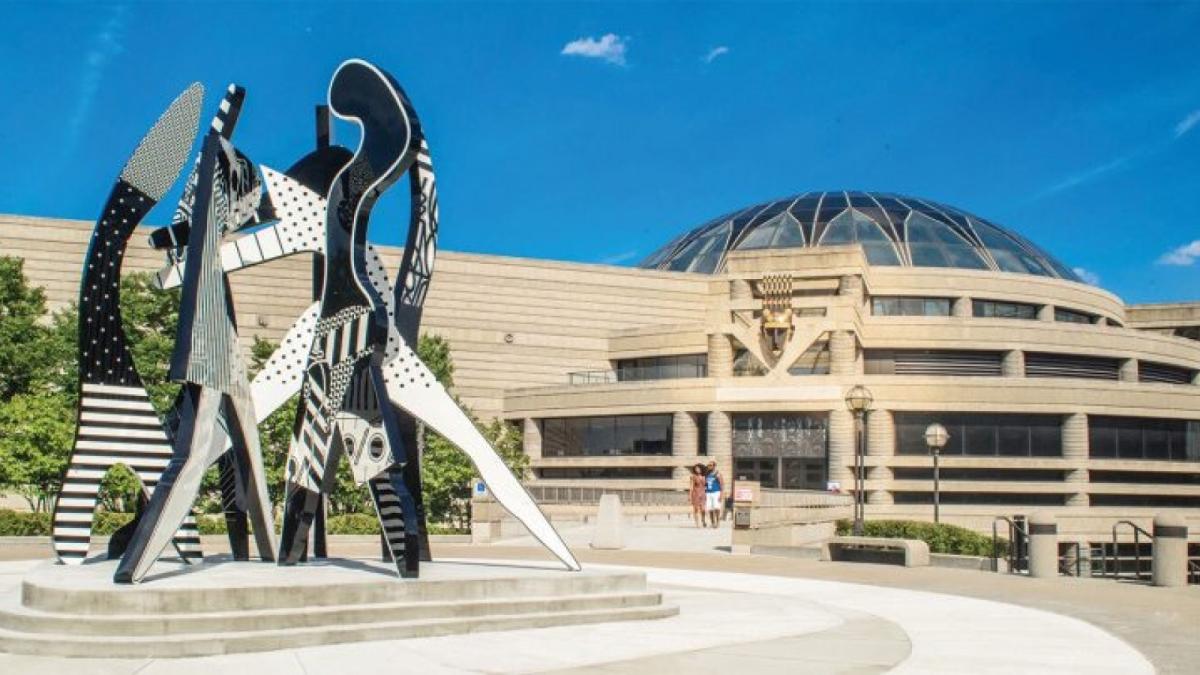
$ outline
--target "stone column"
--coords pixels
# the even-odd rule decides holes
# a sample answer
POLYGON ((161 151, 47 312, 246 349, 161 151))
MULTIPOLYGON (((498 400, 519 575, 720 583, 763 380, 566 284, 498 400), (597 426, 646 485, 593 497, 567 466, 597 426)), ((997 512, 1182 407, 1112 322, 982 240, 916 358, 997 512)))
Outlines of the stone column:
POLYGON ((973 316, 973 302, 971 297, 955 297, 952 302, 952 315, 956 317, 967 318, 973 316))
POLYGON ((672 453, 675 463, 673 478, 686 481, 690 472, 690 467, 699 461, 698 452, 698 426, 693 414, 686 412, 677 412, 673 414, 672 437, 672 453))
POLYGON ((1067 497, 1067 505, 1073 507, 1086 507, 1090 504, 1087 492, 1088 476, 1087 465, 1089 457, 1088 423, 1086 413, 1073 413, 1065 416, 1063 421, 1062 436, 1063 457, 1070 462, 1071 468, 1066 471, 1065 480, 1075 491, 1067 497))
POLYGON ((1043 305, 1038 308, 1037 316, 1038 320, 1043 321, 1051 322, 1055 321, 1055 309, 1053 305, 1046 304, 1048 305, 1043 305))
POLYGON ((855 275, 849 275, 840 277, 839 282, 838 295, 845 296, 856 297, 861 301, 863 294, 863 286, 862 277, 855 275))
POLYGON ((709 412, 707 423, 707 446, 708 460, 715 462, 719 471, 730 483, 734 479, 733 472, 732 425, 731 414, 722 411, 709 412))
MULTIPOLYGON (((867 444, 866 453, 874 465, 869 468, 867 476, 869 480, 876 482, 890 483, 893 477, 893 470, 885 464, 895 455, 895 432, 892 412, 888 410, 873 410, 867 414, 866 420, 867 428, 867 444)), ((894 503, 892 493, 886 489, 874 489, 867 492, 867 503, 874 505, 890 505, 894 503)))
POLYGON ((707 370, 709 377, 720 378, 732 377, 733 372, 733 363, 734 353, 730 337, 724 334, 709 334, 708 341, 707 370))
POLYGON ((1153 533, 1154 539, 1152 565, 1152 578, 1154 586, 1175 587, 1187 587, 1188 538, 1188 527, 1185 519, 1177 514, 1162 513, 1155 516, 1153 523, 1153 533))
POLYGON ((541 460, 542 456, 542 434, 540 425, 537 419, 531 418, 525 418, 523 421, 523 450, 525 455, 529 457, 531 461, 541 460))
POLYGON ((1058 540, 1057 525, 1053 514, 1045 511, 1037 511, 1030 514, 1028 522, 1029 534, 1029 572, 1031 578, 1056 578, 1058 574, 1058 540))
POLYGON ((853 489, 853 473, 855 445, 854 415, 844 408, 840 407, 829 412, 828 435, 828 472, 829 480, 840 482, 843 491, 849 491, 853 489))
MULTIPOLYGON (((730 296, 732 301, 752 300, 754 296, 751 282, 746 279, 734 279, 731 281, 730 296)), ((736 310, 735 314, 747 323, 753 324, 753 310, 736 310)))
POLYGON ((1002 374, 1006 377, 1025 377, 1025 369, 1024 352, 1020 350, 1011 350, 1004 353, 1002 368, 1002 374))
POLYGON ((1136 359, 1125 359, 1120 362, 1119 380, 1123 382, 1137 382, 1139 378, 1138 363, 1136 359))
POLYGON ((858 364, 855 334, 851 331, 841 330, 833 330, 830 335, 830 374, 835 375, 857 375, 861 374, 858 364))

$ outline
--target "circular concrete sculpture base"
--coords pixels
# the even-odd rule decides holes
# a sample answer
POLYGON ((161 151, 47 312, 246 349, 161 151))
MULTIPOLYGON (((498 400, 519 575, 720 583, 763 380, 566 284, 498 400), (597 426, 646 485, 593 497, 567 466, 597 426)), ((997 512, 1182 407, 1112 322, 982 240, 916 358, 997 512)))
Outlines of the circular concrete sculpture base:
POLYGON ((419 580, 402 580, 385 564, 358 560, 332 560, 291 567, 252 562, 210 560, 196 566, 160 562, 142 585, 118 586, 111 582, 116 562, 103 561, 76 567, 48 563, 31 571, 22 582, 19 595, 0 599, 0 652, 81 657, 177 657, 260 651, 339 643, 604 622, 654 619, 677 615, 678 607, 664 605, 660 594, 648 591, 644 574, 606 571, 565 572, 556 569, 439 562, 423 564, 419 580))

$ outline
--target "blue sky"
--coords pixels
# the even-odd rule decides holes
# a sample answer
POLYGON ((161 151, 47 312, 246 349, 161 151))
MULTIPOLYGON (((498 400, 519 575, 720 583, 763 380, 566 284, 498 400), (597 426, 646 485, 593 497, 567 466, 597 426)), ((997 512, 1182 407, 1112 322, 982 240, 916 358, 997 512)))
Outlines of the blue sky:
MULTIPOLYGON (((237 81, 249 90, 235 140, 255 161, 283 169, 312 146, 312 112, 338 62, 358 55, 391 70, 417 104, 438 169, 444 249, 630 265, 679 232, 739 206, 813 189, 865 189, 907 193, 944 201, 1016 229, 1131 302, 1200 299, 1200 113, 1200 4, 1022 3, 999 4, 869 3, 737 5, 679 4, 228 4, 5 4, 10 31, 0 46, 5 161, 0 164, 0 212, 93 219, 120 167, 146 128, 179 91, 196 79, 209 89, 207 118, 225 84, 237 81)), ((372 239, 397 244, 404 235, 404 196, 388 194, 372 221, 372 239)), ((150 218, 159 224, 170 218, 170 197, 150 218)), ((356 143, 348 129, 338 128, 340 142, 356 143)))

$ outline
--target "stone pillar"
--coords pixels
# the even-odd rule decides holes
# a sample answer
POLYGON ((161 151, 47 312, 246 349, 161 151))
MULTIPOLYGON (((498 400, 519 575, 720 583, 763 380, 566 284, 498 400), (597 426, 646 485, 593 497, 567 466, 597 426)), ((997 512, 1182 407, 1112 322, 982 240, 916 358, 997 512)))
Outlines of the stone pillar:
POLYGON ((593 549, 617 550, 624 548, 623 531, 624 520, 622 507, 619 496, 615 494, 603 494, 600 499, 597 517, 591 543, 593 549))
POLYGON ((1072 467, 1066 471, 1065 480, 1075 491, 1067 497, 1067 505, 1073 507, 1088 507, 1089 497, 1087 492, 1088 476, 1087 464, 1089 459, 1088 423, 1086 413, 1073 413, 1065 416, 1063 421, 1062 434, 1063 458, 1069 460, 1072 467))
POLYGON ((1055 309, 1053 305, 1046 304, 1048 305, 1043 305, 1038 308, 1037 316, 1038 320, 1043 321, 1051 322, 1055 321, 1055 309))
POLYGON ((863 293, 863 286, 862 277, 855 275, 849 275, 840 277, 839 282, 838 294, 842 296, 856 297, 861 300, 863 293))
POLYGON ((720 378, 731 377, 733 373, 733 366, 734 350, 729 336, 724 334, 709 334, 708 339, 707 370, 709 377, 720 378))
POLYGON ((525 418, 523 421, 523 436, 522 438, 524 454, 529 457, 531 461, 541 460, 542 456, 542 436, 541 427, 537 420, 533 418, 525 418))
POLYGON ((828 475, 830 481, 836 481, 840 483, 843 491, 850 492, 853 488, 853 474, 855 443, 854 417, 846 408, 839 407, 829 412, 828 435, 828 475))
POLYGON ((733 483, 732 419, 729 413, 722 411, 715 411, 708 414, 707 427, 707 446, 708 460, 716 463, 718 469, 728 482, 733 483))
MULTIPOLYGON (((873 410, 866 415, 867 433, 867 445, 866 452, 873 464, 868 471, 867 478, 871 481, 879 483, 890 483, 893 477, 892 468, 886 464, 895 454, 895 432, 892 412, 888 410, 873 410)), ((867 503, 875 505, 890 505, 894 503, 892 492, 886 489, 870 489, 867 494, 867 503)))
POLYGON ((1138 364, 1136 359, 1125 359, 1120 362, 1119 380, 1123 382, 1137 382, 1139 377, 1138 364))
POLYGON ((1155 516, 1153 523, 1154 542, 1153 546, 1152 573, 1153 585, 1168 587, 1183 587, 1187 585, 1187 567, 1188 529, 1186 521, 1180 514, 1162 513, 1155 516))
POLYGON ((1053 514, 1046 511, 1036 511, 1031 513, 1028 520, 1029 535, 1029 575, 1034 578, 1056 578, 1058 574, 1058 540, 1057 525, 1053 514))
POLYGON ((862 373, 858 365, 856 339, 853 331, 835 330, 830 333, 830 374, 835 375, 858 375, 862 373))
POLYGON ((1002 368, 1002 374, 1006 377, 1025 377, 1025 369, 1024 352, 1020 350, 1011 350, 1004 353, 1002 368))
POLYGON ((963 318, 968 318, 973 316, 973 302, 971 297, 955 297, 952 302, 952 316, 963 318))
MULTIPOLYGON (((752 300, 754 296, 753 291, 753 287, 750 281, 745 279, 735 279, 731 280, 730 297, 732 301, 737 301, 752 300)), ((753 310, 738 310, 734 313, 748 324, 753 324, 753 310)))
POLYGON ((677 412, 673 414, 672 437, 672 453, 675 463, 673 478, 682 481, 686 481, 693 465, 699 461, 698 452, 698 426, 693 414, 686 412, 677 412))

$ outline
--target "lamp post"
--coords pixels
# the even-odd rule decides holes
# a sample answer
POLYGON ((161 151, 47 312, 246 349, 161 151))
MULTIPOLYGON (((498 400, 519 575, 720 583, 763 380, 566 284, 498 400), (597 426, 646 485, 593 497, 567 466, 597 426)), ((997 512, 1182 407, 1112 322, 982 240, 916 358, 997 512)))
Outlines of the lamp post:
POLYGON ((857 384, 846 393, 845 400, 848 409, 854 414, 856 443, 855 456, 855 503, 853 532, 855 536, 862 536, 864 529, 864 431, 863 417, 871 408, 873 401, 873 397, 869 389, 857 384))
POLYGON ((933 473, 934 491, 933 495, 934 517, 935 524, 940 522, 940 474, 939 459, 940 453, 950 439, 950 434, 944 426, 938 423, 928 425, 924 433, 925 442, 933 459, 933 473))

